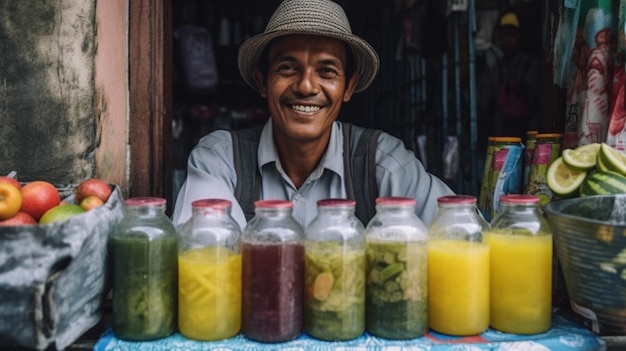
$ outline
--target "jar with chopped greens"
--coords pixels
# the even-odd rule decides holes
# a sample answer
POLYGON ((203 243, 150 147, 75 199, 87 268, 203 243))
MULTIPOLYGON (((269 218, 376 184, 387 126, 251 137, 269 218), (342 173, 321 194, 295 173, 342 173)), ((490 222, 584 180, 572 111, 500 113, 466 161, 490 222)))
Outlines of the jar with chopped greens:
POLYGON ((381 197, 376 200, 376 214, 366 227, 366 329, 370 334, 387 339, 411 339, 424 335, 428 328, 428 266, 426 246, 428 235, 428 230, 424 223, 417 217, 414 211, 416 202, 412 197, 381 197))
POLYGON ((364 225, 355 217, 355 201, 346 199, 325 199, 317 202, 317 215, 309 225, 305 232, 305 330, 310 336, 324 340, 350 340, 359 336, 365 331, 365 246, 364 225))

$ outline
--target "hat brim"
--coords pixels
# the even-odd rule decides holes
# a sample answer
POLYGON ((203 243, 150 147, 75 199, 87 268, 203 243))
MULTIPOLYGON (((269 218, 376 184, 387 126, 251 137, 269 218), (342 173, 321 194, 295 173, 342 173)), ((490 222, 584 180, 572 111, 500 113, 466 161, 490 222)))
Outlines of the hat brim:
POLYGON ((343 33, 318 30, 277 30, 259 34, 252 37, 247 40, 239 47, 238 54, 238 66, 241 74, 245 82, 256 90, 257 88, 254 79, 254 71, 262 53, 271 40, 280 37, 290 35, 308 35, 328 37, 338 39, 344 41, 351 49, 355 60, 356 70, 359 76, 359 81, 354 92, 360 92, 366 89, 374 80, 379 68, 379 58, 376 52, 371 45, 361 38, 355 35, 343 33))

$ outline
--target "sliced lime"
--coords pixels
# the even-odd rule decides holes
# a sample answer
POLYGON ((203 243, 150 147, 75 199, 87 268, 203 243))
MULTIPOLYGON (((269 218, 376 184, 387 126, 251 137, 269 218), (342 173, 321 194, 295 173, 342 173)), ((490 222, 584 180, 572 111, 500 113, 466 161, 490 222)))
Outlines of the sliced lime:
POLYGON ((575 149, 567 149, 563 150, 562 154, 563 160, 569 167, 577 170, 586 171, 596 167, 596 161, 598 152, 601 146, 601 143, 593 143, 580 146, 575 149))
POLYGON ((610 171, 608 167, 604 164, 604 162, 600 156, 600 154, 599 152, 596 161, 596 166, 598 170, 603 172, 610 171))
POLYGON ((581 171, 573 169, 566 165, 563 160, 563 157, 559 157, 549 167, 547 175, 547 185, 554 193, 562 197, 568 197, 576 195, 579 187, 582 183, 587 173, 586 171, 581 171))
POLYGON ((605 143, 602 143, 599 153, 599 157, 601 157, 604 165, 608 170, 616 172, 626 176, 626 156, 619 151, 609 145, 605 143))

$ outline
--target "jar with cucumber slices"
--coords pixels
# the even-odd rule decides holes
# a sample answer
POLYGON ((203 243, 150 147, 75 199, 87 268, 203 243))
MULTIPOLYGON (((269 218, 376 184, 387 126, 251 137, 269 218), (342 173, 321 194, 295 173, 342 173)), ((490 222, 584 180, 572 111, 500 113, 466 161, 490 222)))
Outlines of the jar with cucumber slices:
POLYGON ((112 328, 115 335, 121 339, 133 341, 148 341, 166 337, 176 332, 177 320, 177 233, 173 224, 165 214, 166 199, 156 197, 137 197, 125 200, 125 217, 111 235, 109 244, 113 271, 113 315, 112 328))
POLYGON ((365 245, 364 226, 355 216, 355 201, 346 199, 325 199, 317 202, 317 215, 305 230, 305 330, 310 336, 324 340, 349 340, 359 336, 365 331, 365 245))
POLYGON ((428 328, 428 266, 426 246, 428 235, 428 229, 414 213, 416 199, 405 197, 381 197, 376 200, 376 214, 366 226, 366 329, 370 334, 387 339, 411 339, 424 335, 428 328))

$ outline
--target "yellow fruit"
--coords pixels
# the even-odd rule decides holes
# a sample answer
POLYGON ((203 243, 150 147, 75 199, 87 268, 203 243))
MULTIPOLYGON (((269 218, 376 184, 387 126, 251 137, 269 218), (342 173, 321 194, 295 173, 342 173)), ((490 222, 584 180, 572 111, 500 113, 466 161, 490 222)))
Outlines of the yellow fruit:
POLYGON ((565 164, 562 157, 558 157, 549 167, 547 175, 547 185, 553 192, 561 197, 570 197, 578 194, 578 190, 587 175, 587 171, 580 171, 571 168, 565 164))
POLYGON ((51 223, 64 220, 66 219, 86 212, 83 208, 78 205, 72 204, 60 204, 50 209, 40 218, 39 223, 44 224, 51 223))
POLYGON ((573 169, 578 170, 585 171, 593 169, 596 165, 596 161, 598 152, 601 146, 601 143, 593 143, 580 146, 575 149, 567 149, 563 150, 562 154, 563 160, 567 166, 573 169))

